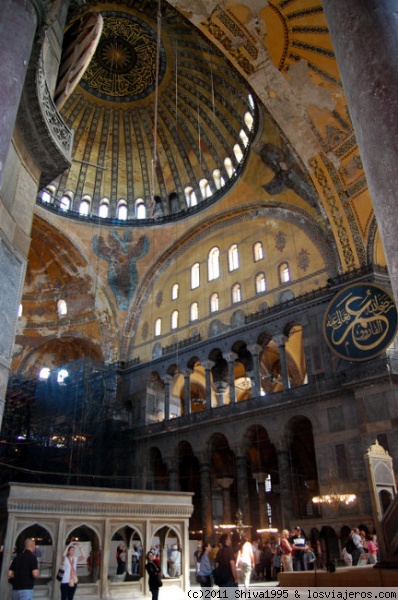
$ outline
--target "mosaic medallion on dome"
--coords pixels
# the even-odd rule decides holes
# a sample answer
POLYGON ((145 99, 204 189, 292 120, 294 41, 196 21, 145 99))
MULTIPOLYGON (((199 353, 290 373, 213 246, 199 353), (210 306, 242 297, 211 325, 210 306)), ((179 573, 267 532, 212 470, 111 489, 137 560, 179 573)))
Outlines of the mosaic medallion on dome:
MULTIPOLYGON (((102 35, 96 51, 80 83, 85 90, 102 99, 117 102, 129 102, 141 99, 146 97, 155 91, 157 44, 157 32, 146 23, 129 14, 112 11, 102 13, 104 21, 102 35)), ((159 84, 163 77, 166 66, 166 56, 162 43, 159 55, 159 84)))

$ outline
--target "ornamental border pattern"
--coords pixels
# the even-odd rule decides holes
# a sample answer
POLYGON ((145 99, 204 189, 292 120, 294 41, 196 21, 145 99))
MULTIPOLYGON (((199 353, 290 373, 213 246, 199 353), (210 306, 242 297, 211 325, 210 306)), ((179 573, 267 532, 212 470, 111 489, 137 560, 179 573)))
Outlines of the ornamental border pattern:
POLYGON ((60 503, 55 501, 9 500, 7 506, 9 513, 28 513, 32 515, 36 513, 60 515, 64 514, 73 515, 111 516, 118 517, 130 516, 149 517, 175 517, 188 518, 191 516, 192 506, 151 506, 150 504, 134 505, 106 504, 98 504, 92 503, 82 504, 75 502, 60 503))

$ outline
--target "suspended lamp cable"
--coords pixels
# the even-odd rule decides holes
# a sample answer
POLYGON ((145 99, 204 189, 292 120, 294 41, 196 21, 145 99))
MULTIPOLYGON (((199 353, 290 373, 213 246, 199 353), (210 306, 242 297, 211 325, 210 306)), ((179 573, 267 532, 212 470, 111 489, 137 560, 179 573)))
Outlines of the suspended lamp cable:
POLYGON ((155 198, 155 177, 157 158, 157 132, 158 116, 159 94, 159 82, 160 60, 161 32, 161 0, 158 0, 157 25, 157 37, 156 58, 155 81, 155 96, 154 119, 153 142, 153 155, 151 165, 151 195, 152 209, 154 209, 155 203, 154 196, 155 198))

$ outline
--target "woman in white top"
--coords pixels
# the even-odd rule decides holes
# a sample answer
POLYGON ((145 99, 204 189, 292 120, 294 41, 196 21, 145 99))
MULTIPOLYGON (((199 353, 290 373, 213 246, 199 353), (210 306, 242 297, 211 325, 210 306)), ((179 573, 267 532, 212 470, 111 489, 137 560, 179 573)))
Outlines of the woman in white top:
POLYGON ((61 583, 61 600, 73 600, 74 595, 76 590, 78 581, 77 574, 77 563, 85 559, 85 556, 79 543, 73 543, 72 545, 68 546, 63 554, 64 558, 63 566, 64 572, 61 583), (80 555, 76 557, 76 548, 80 550, 80 555))

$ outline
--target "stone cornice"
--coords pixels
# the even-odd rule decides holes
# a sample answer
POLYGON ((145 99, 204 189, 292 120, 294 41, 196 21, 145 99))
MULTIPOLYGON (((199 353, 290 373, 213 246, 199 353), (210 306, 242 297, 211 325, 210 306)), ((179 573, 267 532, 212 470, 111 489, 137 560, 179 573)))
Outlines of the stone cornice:
POLYGON ((66 502, 26 500, 10 499, 8 502, 8 509, 9 513, 27 513, 30 515, 36 514, 69 515, 81 515, 116 517, 146 517, 163 518, 167 517, 174 518, 189 518, 193 508, 189 506, 168 505, 134 504, 125 505, 104 503, 91 503, 83 504, 76 502, 66 502))

